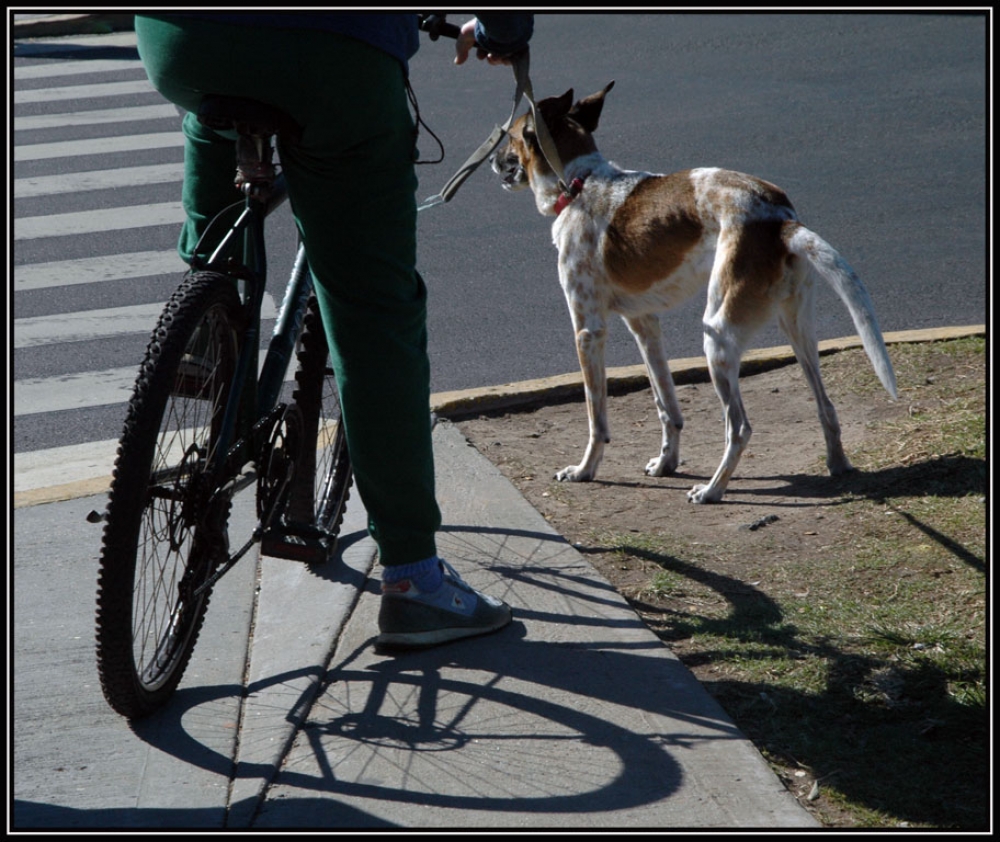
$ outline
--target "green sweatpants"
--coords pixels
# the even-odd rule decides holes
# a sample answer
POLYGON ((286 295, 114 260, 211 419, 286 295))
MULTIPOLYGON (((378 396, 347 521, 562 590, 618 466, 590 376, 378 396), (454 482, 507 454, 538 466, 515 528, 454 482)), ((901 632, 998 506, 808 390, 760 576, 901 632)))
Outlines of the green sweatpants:
MULTIPOLYGON (((370 529, 383 565, 409 564, 436 554, 435 535, 442 521, 435 495, 429 407, 429 366, 426 348, 426 288, 416 268, 416 225, 413 121, 407 103, 404 70, 396 59, 362 42, 325 32, 232 26, 201 20, 137 15, 136 25, 140 54, 152 83, 166 98, 192 113, 205 93, 251 97, 284 109, 304 129, 300 143, 278 147, 293 213, 307 251, 341 393, 344 422, 358 492, 368 512, 370 529)), ((178 244, 181 255, 188 258, 208 220, 239 197, 233 187, 234 141, 202 126, 189 112, 182 123, 186 139, 183 201, 188 218, 178 244)))

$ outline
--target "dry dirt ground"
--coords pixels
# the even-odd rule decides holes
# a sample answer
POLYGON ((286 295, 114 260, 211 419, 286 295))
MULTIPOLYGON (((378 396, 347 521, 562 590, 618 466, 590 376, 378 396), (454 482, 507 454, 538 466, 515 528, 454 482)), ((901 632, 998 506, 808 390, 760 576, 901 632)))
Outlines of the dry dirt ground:
MULTIPOLYGON (((707 618, 727 618, 762 598, 771 605, 800 604, 823 592, 825 571, 855 569, 858 520, 846 513, 845 500, 891 496, 897 486, 911 485, 914 497, 935 493, 922 483, 942 481, 942 472, 969 475, 969 461, 921 451, 914 415, 947 407, 956 383, 972 384, 979 402, 986 382, 985 356, 955 356, 930 345, 920 348, 917 364, 898 370, 901 398, 893 402, 877 381, 862 350, 850 350, 824 355, 821 364, 825 383, 839 414, 845 450, 859 470, 835 479, 827 475, 822 432, 808 385, 796 363, 741 378, 741 389, 754 434, 721 504, 697 505, 687 501, 688 489, 711 478, 723 454, 724 430, 721 408, 710 381, 677 386, 685 421, 680 447, 682 463, 675 475, 662 478, 644 476, 644 465, 659 451, 659 424, 649 387, 610 397, 611 439, 595 482, 558 483, 553 473, 581 459, 587 436, 587 415, 582 399, 457 421, 466 438, 508 477, 532 505, 629 600, 637 612, 726 707, 725 691, 733 654, 699 648, 697 632, 707 618), (877 438, 875 468, 865 449, 877 438), (897 444, 891 431, 897 423, 907 431, 897 444)), ((843 575, 862 602, 869 588, 881 598, 882 571, 843 575)), ((827 826, 853 826, 857 818, 829 803, 821 818, 827 826)), ((978 480, 952 476, 950 495, 975 494, 978 480)), ((789 787, 806 804, 807 789, 796 789, 796 769, 777 769, 789 787)))
MULTIPOLYGON (((678 472, 662 479, 645 476, 644 465, 659 451, 660 427, 649 388, 610 397, 611 438, 595 481, 588 483, 555 483, 555 471, 582 459, 588 431, 586 410, 582 400, 459 422, 459 427, 476 448, 489 457, 564 538, 592 549, 602 535, 664 533, 680 544, 698 548, 737 542, 737 552, 712 558, 714 572, 738 582, 763 577, 767 568, 781 565, 783 554, 799 559, 841 542, 841 523, 830 512, 858 477, 830 478, 826 472, 824 441, 811 393, 800 368, 795 363, 741 379, 741 392, 754 433, 721 503, 699 506, 686 500, 692 486, 708 482, 721 460, 725 439, 721 406, 710 381, 676 387, 684 418, 678 472), (768 546, 766 558, 754 551, 766 535, 768 546)), ((840 419, 844 448, 850 459, 872 423, 908 414, 908 400, 893 402, 877 383, 860 350, 823 357, 822 372, 840 419), (835 389, 836 369, 859 372, 863 382, 859 390, 835 389)), ((628 596, 648 583, 648 571, 622 567, 597 551, 587 556, 607 578, 628 596)))

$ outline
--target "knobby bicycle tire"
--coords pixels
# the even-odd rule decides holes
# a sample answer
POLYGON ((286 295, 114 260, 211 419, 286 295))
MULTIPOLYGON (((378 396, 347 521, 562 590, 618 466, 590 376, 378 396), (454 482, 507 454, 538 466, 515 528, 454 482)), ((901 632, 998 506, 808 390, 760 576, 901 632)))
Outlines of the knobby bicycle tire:
POLYGON ((309 298, 297 352, 297 366, 293 399, 300 409, 304 446, 300 455, 298 469, 307 481, 297 483, 290 497, 287 520, 292 524, 306 523, 323 536, 324 560, 333 552, 336 536, 342 523, 353 478, 340 409, 339 394, 330 361, 327 343, 316 297, 313 293, 309 298))
POLYGON ((211 589, 195 594, 195 590, 228 555, 227 530, 230 500, 216 497, 207 505, 212 488, 204 468, 213 448, 235 372, 239 344, 240 302, 233 280, 214 272, 189 273, 166 305, 153 334, 135 384, 119 446, 109 498, 98 577, 96 624, 97 666, 104 695, 113 709, 130 719, 148 715, 166 703, 180 681, 197 640, 208 604, 211 589))

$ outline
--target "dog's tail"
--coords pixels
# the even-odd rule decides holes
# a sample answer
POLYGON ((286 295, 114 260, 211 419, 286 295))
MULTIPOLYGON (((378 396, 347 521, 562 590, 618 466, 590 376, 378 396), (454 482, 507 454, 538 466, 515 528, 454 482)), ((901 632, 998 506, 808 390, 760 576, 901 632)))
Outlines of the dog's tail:
POLYGON ((893 398, 897 398, 897 388, 895 375, 875 313, 873 304, 865 286, 852 268, 835 249, 814 232, 798 224, 786 239, 786 244, 790 252, 801 258, 811 269, 831 286, 848 308, 866 352, 880 381, 893 398))

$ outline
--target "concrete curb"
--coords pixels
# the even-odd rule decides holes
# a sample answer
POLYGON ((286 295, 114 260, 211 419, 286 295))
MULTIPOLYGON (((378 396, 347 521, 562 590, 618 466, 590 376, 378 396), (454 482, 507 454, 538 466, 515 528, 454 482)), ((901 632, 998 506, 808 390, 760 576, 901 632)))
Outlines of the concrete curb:
MULTIPOLYGON (((575 373, 476 389, 438 393, 431 395, 431 410, 438 416, 455 421, 475 415, 522 410, 552 402, 579 399, 583 393, 582 375, 575 373)), ((110 485, 110 473, 106 476, 97 476, 60 485, 14 492, 14 509, 68 500, 104 493, 110 485)), ((909 343, 932 342, 986 335, 986 325, 978 325, 891 332, 883 335, 887 345, 909 343)), ((794 353, 790 346, 777 346, 772 348, 752 350, 745 355, 741 369, 743 377, 795 362, 794 353)), ((608 369, 608 392, 619 394, 648 387, 648 379, 644 365, 608 369)), ((671 361, 671 369, 677 385, 709 381, 709 376, 704 358, 684 358, 671 361)), ((820 354, 824 355, 862 346, 857 336, 819 342, 820 354)))
MULTIPOLYGON (((575 399, 583 395, 582 374, 574 373, 535 380, 469 390, 432 394, 432 409, 437 415, 454 420, 473 415, 502 411, 514 411, 547 402, 575 399)), ((886 345, 938 341, 986 335, 986 325, 978 325, 891 332, 884 334, 886 345)), ((795 362, 795 355, 790 345, 747 351, 741 363, 741 376, 748 376, 795 362)), ((646 388, 649 384, 645 365, 609 368, 607 373, 609 393, 622 393, 646 388)), ((677 385, 709 381, 709 376, 705 357, 670 359, 671 372, 677 385)), ((821 356, 862 346, 858 336, 820 341, 819 348, 821 356)))

